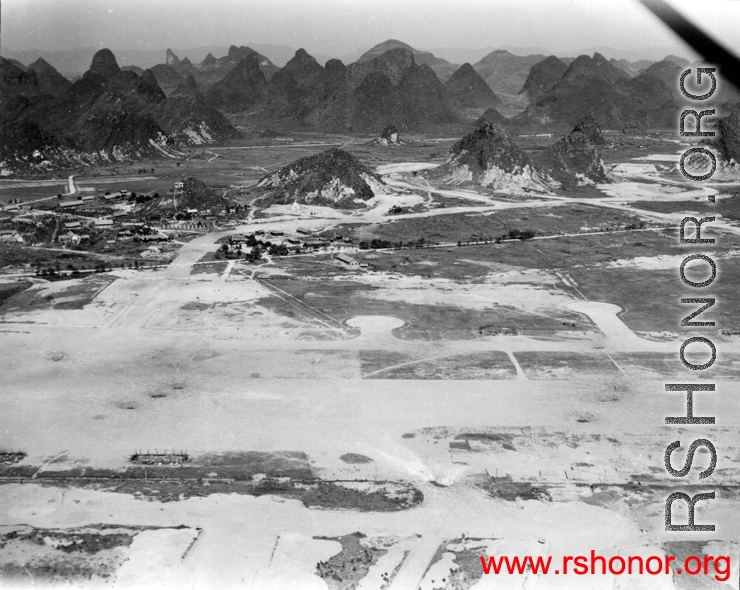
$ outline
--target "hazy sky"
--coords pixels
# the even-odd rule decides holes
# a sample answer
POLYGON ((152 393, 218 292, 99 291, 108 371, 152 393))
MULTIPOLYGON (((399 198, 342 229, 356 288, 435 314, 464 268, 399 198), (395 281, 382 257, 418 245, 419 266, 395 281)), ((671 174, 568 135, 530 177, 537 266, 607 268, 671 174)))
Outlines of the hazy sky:
MULTIPOLYGON (((12 49, 66 49, 78 47, 95 47, 155 49, 255 43, 273 43, 305 48, 310 52, 341 56, 359 48, 366 48, 389 38, 398 38, 418 48, 459 47, 539 46, 562 53, 582 48, 606 45, 621 49, 679 45, 678 40, 635 0, 216 0, 2 0, 2 45, 12 49)), ((727 46, 740 54, 740 0, 672 0, 672 5, 704 27, 727 46)))

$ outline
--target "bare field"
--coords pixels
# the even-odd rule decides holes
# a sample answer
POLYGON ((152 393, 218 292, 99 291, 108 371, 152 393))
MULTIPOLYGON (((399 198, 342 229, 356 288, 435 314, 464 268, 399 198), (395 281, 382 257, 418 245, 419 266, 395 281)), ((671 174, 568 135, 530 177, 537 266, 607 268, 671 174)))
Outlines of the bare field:
POLYGON ((121 526, 113 524, 98 524, 84 527, 58 528, 38 528, 30 526, 0 526, 0 579, 6 583, 23 586, 31 579, 34 585, 69 585, 87 587, 104 585, 125 575, 124 564, 128 562, 138 569, 145 565, 136 551, 147 545, 152 547, 159 541, 159 559, 182 558, 190 547, 197 539, 200 531, 183 527, 165 528, 149 526, 121 526))
MULTIPOLYGON (((626 309, 621 318, 635 331, 667 331, 686 333, 690 331, 680 326, 680 321, 696 308, 691 305, 680 303, 681 297, 697 297, 696 293, 684 286, 679 276, 678 268, 681 261, 688 253, 684 248, 679 256, 658 268, 625 267, 570 269, 570 274, 585 297, 591 300, 613 303, 626 309)), ((715 258, 718 268, 718 276, 709 295, 717 298, 717 304, 703 316, 715 318, 718 328, 735 331, 739 329, 736 311, 740 303, 740 294, 734 279, 740 269, 740 260, 736 258, 715 258)))
POLYGON ((57 250, 29 247, 13 244, 0 244, 0 268, 4 268, 4 272, 17 272, 17 267, 27 267, 38 264, 51 267, 58 262, 64 269, 68 263, 76 266, 87 265, 93 265, 99 260, 83 251, 67 250, 57 250))
POLYGON ((82 279, 71 279, 62 281, 39 283, 32 287, 16 294, 7 299, 0 309, 0 314, 9 313, 23 313, 49 309, 62 310, 78 310, 91 303, 99 294, 103 290, 115 281, 115 277, 107 275, 92 275, 82 279))
POLYGON ((191 276, 204 275, 216 275, 220 276, 226 270, 228 263, 224 261, 216 261, 209 264, 202 264, 194 265, 190 273, 191 276))
MULTIPOLYGON (((666 378, 686 377, 689 370, 679 359, 677 354, 663 353, 621 353, 615 352, 612 356, 614 360, 631 379, 639 379, 658 380, 666 378)), ((721 347, 718 352, 718 357, 716 363, 708 369, 700 373, 692 372, 692 379, 724 380, 735 380, 740 378, 740 364, 734 355, 723 354, 721 347)), ((687 353, 685 358, 693 362, 697 362, 687 353)))
MULTIPOLYGON (((276 277, 269 280, 270 284, 289 294, 293 299, 301 304, 298 308, 287 301, 271 297, 273 308, 292 318, 327 316, 339 323, 355 316, 388 316, 400 318, 407 323, 403 328, 396 330, 396 335, 403 339, 430 339, 434 333, 437 339, 476 339, 482 328, 493 330, 577 331, 590 330, 590 325, 579 314, 566 310, 553 311, 551 316, 541 313, 534 313, 492 300, 489 305, 481 306, 479 297, 486 294, 486 286, 479 287, 480 295, 476 295, 476 285, 470 286, 470 307, 463 298, 457 305, 446 304, 441 301, 422 303, 424 292, 411 288, 395 292, 393 284, 340 280, 321 281, 311 280, 289 280, 276 277)), ((443 282, 439 287, 441 300, 445 298, 451 287, 443 282)), ((532 287, 547 291, 545 286, 532 287)), ((559 292, 553 290, 556 298, 559 292)))
POLYGON ((432 359, 416 358, 410 355, 394 354, 383 351, 361 351, 360 356, 362 363, 363 379, 427 379, 456 380, 479 379, 508 379, 516 377, 516 370, 505 353, 498 351, 483 352, 474 354, 437 357, 432 359))
POLYGON ((701 212, 700 216, 717 214, 734 221, 740 221, 740 196, 736 189, 731 189, 729 195, 721 194, 714 204, 708 204, 705 198, 695 197, 689 200, 664 202, 656 201, 636 201, 629 204, 632 208, 661 213, 685 213, 694 217, 701 212))
POLYGON ((620 374, 619 368, 605 354, 587 353, 565 353, 540 351, 542 352, 518 352, 514 353, 517 359, 528 378, 533 379, 567 379, 576 374, 597 374, 606 378, 610 376, 615 377, 620 374))
POLYGON ((486 239, 491 241, 503 236, 507 237, 510 230, 534 230, 538 236, 566 233, 588 232, 622 228, 628 225, 644 227, 644 223, 637 217, 628 213, 584 204, 561 203, 556 201, 546 208, 540 209, 527 208, 502 210, 494 213, 477 214, 473 213, 444 215, 414 219, 404 219, 376 225, 356 226, 346 226, 355 240, 378 238, 395 243, 401 241, 407 244, 423 238, 428 242, 452 243, 486 239))

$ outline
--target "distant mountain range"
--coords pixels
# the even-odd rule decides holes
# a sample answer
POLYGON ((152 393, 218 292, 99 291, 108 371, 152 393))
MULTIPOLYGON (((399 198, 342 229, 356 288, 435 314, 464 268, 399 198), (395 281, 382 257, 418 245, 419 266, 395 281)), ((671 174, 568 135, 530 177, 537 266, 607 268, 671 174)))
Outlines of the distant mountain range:
POLYGON ((210 143, 239 135, 236 130, 219 111, 206 102, 202 96, 178 96, 167 98, 149 69, 141 74, 121 69, 111 51, 103 48, 94 55, 89 68, 79 80, 70 83, 50 65, 39 58, 29 67, 0 57, 0 173, 18 170, 46 171, 54 168, 109 161, 133 160, 155 155, 177 156, 178 145, 210 143))
MULTIPOLYGON (((259 75, 253 68, 242 72, 243 99, 235 98, 233 104, 239 111, 255 113, 256 118, 284 121, 339 131, 377 131, 390 122, 402 129, 417 128, 426 124, 454 123, 459 119, 441 82, 429 65, 416 63, 412 50, 400 47, 346 66, 340 60, 330 60, 324 68, 304 50, 298 50, 293 58, 264 85, 259 75), (252 92, 257 87, 263 90, 252 92)), ((214 88, 206 97, 213 100, 214 88)))
POLYGON ((166 52, 166 60, 164 64, 157 64, 151 68, 152 72, 160 85, 168 93, 186 82, 189 77, 193 78, 200 89, 207 90, 226 76, 239 64, 248 57, 254 55, 257 66, 268 80, 280 69, 267 58, 251 48, 231 46, 225 57, 217 58, 210 52, 201 62, 194 64, 188 58, 180 59, 170 48, 166 52))
POLYGON ((609 61, 602 54, 596 53, 592 56, 582 55, 575 59, 558 78, 556 74, 562 71, 562 63, 548 59, 546 63, 547 68, 534 68, 524 87, 537 89, 534 99, 526 110, 511 121, 518 125, 536 127, 547 125, 564 129, 571 128, 585 115, 592 115, 606 128, 619 129, 632 122, 638 123, 643 127, 670 127, 675 120, 678 105, 671 90, 660 78, 643 73, 633 78, 626 72, 609 61), (538 83, 532 82, 536 75, 538 83))
MULTIPOLYGON (((481 136, 507 146, 497 128, 572 130, 587 115, 606 128, 673 128, 682 99, 676 84, 682 70, 690 65, 684 58, 671 54, 656 62, 608 58, 598 52, 573 58, 541 54, 517 55, 507 50, 494 50, 472 63, 456 64, 393 38, 363 52, 350 64, 332 58, 324 64, 301 48, 281 68, 256 48, 231 46, 220 58, 209 52, 198 63, 169 49, 158 57, 163 61, 145 69, 136 65, 121 67, 111 50, 97 50, 84 74, 73 81, 61 75, 51 62, 40 57, 27 66, 14 59, 0 59, 0 167, 37 169, 103 160, 117 161, 161 154, 174 155, 180 146, 217 142, 240 135, 224 114, 238 118, 241 125, 276 128, 303 128, 326 132, 377 133, 390 125, 403 132, 435 129, 442 125, 460 125, 485 113, 484 119, 498 127, 484 129, 481 136), (497 109, 528 104, 525 109, 506 119, 497 109)), ((718 94, 719 116, 727 114, 740 99, 740 92, 725 84, 718 94)), ((573 148, 584 143, 578 133, 550 159, 549 167, 571 154, 573 148)))
MULTIPOLYGON (((670 54, 680 55, 695 62, 696 56, 680 47, 655 47, 638 50, 625 50, 608 47, 595 47, 572 51, 555 51, 537 46, 523 47, 505 45, 500 47, 487 47, 478 49, 460 48, 426 48, 424 51, 452 64, 475 63, 494 51, 503 50, 518 56, 555 54, 562 58, 598 52, 610 59, 623 59, 631 62, 643 60, 657 61, 670 54)), ((3 46, 0 55, 27 64, 41 57, 66 77, 72 78, 82 75, 86 70, 98 48, 90 47, 53 51, 40 49, 13 50, 3 46)), ((121 67, 137 66, 143 69, 150 68, 161 62, 165 49, 155 50, 143 50, 132 48, 115 48, 113 50, 121 67)), ((295 54, 296 48, 278 44, 250 43, 249 47, 266 57, 278 67, 283 67, 295 54)), ((209 53, 218 58, 226 56, 229 50, 229 46, 212 45, 189 48, 171 48, 174 53, 195 63, 203 61, 209 53)), ((339 58, 346 64, 356 61, 370 49, 359 49, 342 55, 331 55, 320 53, 311 53, 320 64, 325 64, 329 59, 339 58)))
MULTIPOLYGON (((607 59, 598 52, 591 56, 583 55, 576 58, 563 70, 564 62, 551 56, 531 69, 522 89, 529 94, 530 104, 525 111, 511 119, 511 124, 533 128, 547 127, 565 129, 572 128, 583 116, 590 115, 596 118, 603 127, 610 129, 621 129, 632 124, 644 128, 669 128, 675 124, 676 114, 683 103, 678 87, 678 80, 687 63, 677 64, 682 59, 672 56, 652 64, 633 77, 619 61, 607 59)), ((740 93, 727 84, 716 96, 725 112, 740 99, 740 93)))

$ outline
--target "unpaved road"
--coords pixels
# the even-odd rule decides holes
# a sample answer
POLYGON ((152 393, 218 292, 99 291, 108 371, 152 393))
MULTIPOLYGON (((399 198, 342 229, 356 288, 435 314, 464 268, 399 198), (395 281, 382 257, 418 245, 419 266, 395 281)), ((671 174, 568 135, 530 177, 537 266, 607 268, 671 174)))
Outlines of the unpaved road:
POLYGON ((440 544, 445 540, 443 536, 436 534, 431 534, 422 538, 419 543, 411 552, 402 565, 389 588, 389 590, 414 590, 419 587, 421 581, 430 564, 431 560, 440 544))

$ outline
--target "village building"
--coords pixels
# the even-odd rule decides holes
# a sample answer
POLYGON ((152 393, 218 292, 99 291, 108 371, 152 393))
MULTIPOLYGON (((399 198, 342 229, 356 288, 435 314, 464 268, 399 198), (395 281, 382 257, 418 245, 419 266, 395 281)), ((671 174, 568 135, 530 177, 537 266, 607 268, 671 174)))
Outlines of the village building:
POLYGON ((139 240, 144 243, 155 242, 169 241, 171 238, 165 234, 157 233, 156 234, 144 235, 138 237, 139 240))
POLYGON ((359 262, 353 258, 344 253, 340 253, 334 257, 341 262, 350 266, 355 267, 359 266, 359 262))
POLYGON ((324 240, 306 240, 304 244, 305 247, 315 249, 325 248, 329 246, 329 242, 324 240))
POLYGON ((16 216, 12 218, 12 223, 20 223, 33 225, 37 225, 38 222, 30 215, 25 215, 23 216, 16 216))
POLYGON ((15 230, 0 230, 0 242, 14 242, 21 243, 25 241, 19 232, 15 230))
POLYGON ((82 239, 81 236, 69 230, 68 232, 59 236, 58 239, 59 243, 64 245, 71 246, 78 246, 82 239))
POLYGON ((58 203, 57 207, 63 210, 65 209, 69 209, 81 206, 83 202, 79 200, 75 200, 77 201, 66 201, 58 203))

